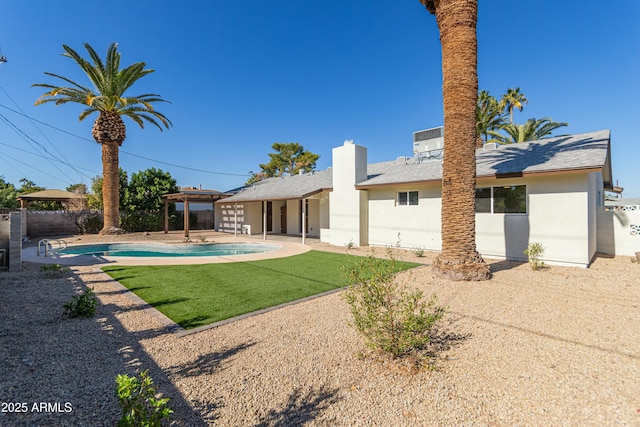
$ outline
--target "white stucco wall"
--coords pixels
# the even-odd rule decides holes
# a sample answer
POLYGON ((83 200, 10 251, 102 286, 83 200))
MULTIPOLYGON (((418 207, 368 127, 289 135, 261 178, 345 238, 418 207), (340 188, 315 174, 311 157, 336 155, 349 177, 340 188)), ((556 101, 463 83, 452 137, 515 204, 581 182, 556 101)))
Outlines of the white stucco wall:
POLYGON ((476 214, 476 238, 478 251, 485 256, 521 260, 527 260, 523 253, 529 243, 538 242, 545 248, 543 260, 549 264, 561 264, 587 266, 592 257, 589 240, 589 208, 588 177, 586 173, 549 176, 530 176, 526 178, 493 180, 478 180, 478 187, 508 185, 527 185, 527 214, 494 214, 480 213, 476 214))
MULTIPOLYGON (((216 231, 234 233, 234 227, 235 223, 236 211, 233 204, 229 203, 216 203, 215 208, 215 216, 216 222, 215 227, 216 231)), ((237 232, 240 233, 245 220, 245 216, 244 205, 238 203, 237 208, 237 232)))
POLYGON ((620 256, 634 256, 636 252, 640 252, 640 206, 635 205, 631 206, 619 207, 609 210, 605 210, 604 205, 597 208, 597 251, 606 254, 620 256))
POLYGON ((332 149, 333 189, 329 196, 330 224, 330 230, 323 229, 320 239, 334 245, 342 246, 351 243, 360 246, 368 244, 368 207, 366 191, 355 190, 355 184, 365 180, 367 176, 367 148, 345 141, 345 145, 332 149))
POLYGON ((422 184, 411 186, 389 187, 368 190, 369 200, 369 244, 380 246, 399 246, 405 248, 421 248, 429 250, 441 250, 441 190, 439 184, 422 184), (419 200, 417 205, 412 206, 406 205, 399 206, 396 202, 398 191, 418 191, 419 200))
MULTIPOLYGON (((478 179, 478 187, 527 185, 527 214, 502 214, 476 213, 476 242, 478 250, 483 256, 521 260, 527 260, 523 252, 530 242, 540 242, 545 249, 543 260, 549 264, 559 264, 587 266, 594 254, 595 229, 590 234, 588 229, 596 223, 590 219, 591 204, 596 202, 598 177, 590 177, 585 173, 549 176, 530 176, 526 178, 504 179, 478 179)), ((439 183, 428 184, 369 189, 369 243, 373 245, 394 246, 399 243, 402 248, 413 248, 419 247, 429 250, 441 250, 441 191, 439 183), (419 191, 419 204, 415 206, 396 206, 397 191, 419 191)))

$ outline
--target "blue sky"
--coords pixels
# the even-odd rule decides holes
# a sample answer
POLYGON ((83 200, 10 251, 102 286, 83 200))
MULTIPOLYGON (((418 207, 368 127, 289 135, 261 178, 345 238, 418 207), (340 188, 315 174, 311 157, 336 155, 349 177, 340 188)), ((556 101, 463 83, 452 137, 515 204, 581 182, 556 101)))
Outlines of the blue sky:
MULTIPOLYGON (((442 125, 441 63, 440 46, 435 18, 416 0, 350 0, 136 1, 113 0, 109 2, 9 0, 0 4, 0 48, 9 61, 0 65, 0 176, 16 185, 23 176, 46 188, 64 188, 71 183, 90 183, 90 178, 101 173, 100 147, 90 139, 94 116, 78 123, 81 106, 32 105, 44 91, 32 83, 59 83, 42 73, 48 71, 84 82, 82 73, 71 59, 61 57, 63 43, 84 54, 83 42, 88 42, 103 56, 109 43, 118 41, 124 66, 141 60, 156 71, 138 82, 130 94, 153 92, 172 102, 158 107, 175 125, 164 133, 149 124, 144 130, 126 120, 128 136, 121 149, 120 164, 129 174, 152 167, 170 172, 180 185, 225 190, 241 185, 251 170, 257 171, 275 142, 298 142, 319 155, 318 170, 331 166, 331 149, 349 138, 368 148, 369 162, 390 160, 412 152, 412 131, 442 125), (45 159, 54 156, 73 166, 45 159)), ((510 87, 519 87, 529 100, 522 113, 516 111, 514 121, 546 117, 570 124, 560 133, 579 133, 611 128, 613 174, 627 197, 640 197, 638 174, 639 145, 637 136, 640 65, 640 1, 616 0, 614 8, 594 0, 541 0, 533 2, 498 0, 480 2, 478 29, 479 57, 479 86, 498 97, 510 87)))

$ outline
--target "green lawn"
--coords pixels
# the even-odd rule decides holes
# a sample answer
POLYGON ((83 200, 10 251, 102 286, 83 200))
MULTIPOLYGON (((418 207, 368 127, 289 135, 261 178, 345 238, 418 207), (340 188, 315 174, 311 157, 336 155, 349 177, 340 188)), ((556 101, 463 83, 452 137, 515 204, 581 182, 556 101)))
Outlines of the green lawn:
MULTIPOLYGON (((345 286, 347 280, 341 268, 350 264, 355 257, 342 254, 314 251, 285 258, 245 262, 197 265, 161 266, 114 266, 102 268, 106 273, 185 329, 189 329, 320 293, 345 286)), ((400 269, 409 269, 419 264, 399 262, 400 269)))

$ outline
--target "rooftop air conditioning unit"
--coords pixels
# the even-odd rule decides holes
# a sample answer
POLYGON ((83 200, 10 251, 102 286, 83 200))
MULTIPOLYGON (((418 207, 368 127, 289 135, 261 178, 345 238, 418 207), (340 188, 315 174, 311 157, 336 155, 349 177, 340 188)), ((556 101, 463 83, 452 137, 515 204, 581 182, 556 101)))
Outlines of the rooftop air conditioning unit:
POLYGON ((444 126, 413 132, 413 153, 416 154, 444 149, 444 126))

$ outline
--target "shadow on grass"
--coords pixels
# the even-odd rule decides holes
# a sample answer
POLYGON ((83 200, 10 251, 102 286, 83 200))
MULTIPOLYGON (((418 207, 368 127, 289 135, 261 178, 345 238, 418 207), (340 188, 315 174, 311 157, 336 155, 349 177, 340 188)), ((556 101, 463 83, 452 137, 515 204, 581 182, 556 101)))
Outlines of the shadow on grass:
POLYGON ((176 323, 184 329, 190 329, 205 325, 211 323, 213 323, 211 318, 207 316, 196 316, 176 323))
POLYGON ((187 301, 190 299, 188 298, 182 297, 180 298, 166 299, 154 302, 150 302, 149 305, 150 305, 157 308, 158 307, 168 305, 175 304, 187 301))
POLYGON ((324 385, 318 389, 312 389, 304 394, 299 387, 290 394, 287 402, 283 408, 270 410, 266 415, 262 417, 256 427, 276 427, 299 426, 316 419, 321 412, 329 406, 336 403, 339 399, 337 395, 339 389, 331 389, 324 385))
POLYGON ((197 377, 201 375, 213 374, 217 370, 219 369, 222 362, 234 356, 240 352, 255 345, 255 343, 251 342, 233 347, 220 352, 215 352, 199 356, 195 361, 169 367, 167 370, 170 374, 185 377, 197 377))

